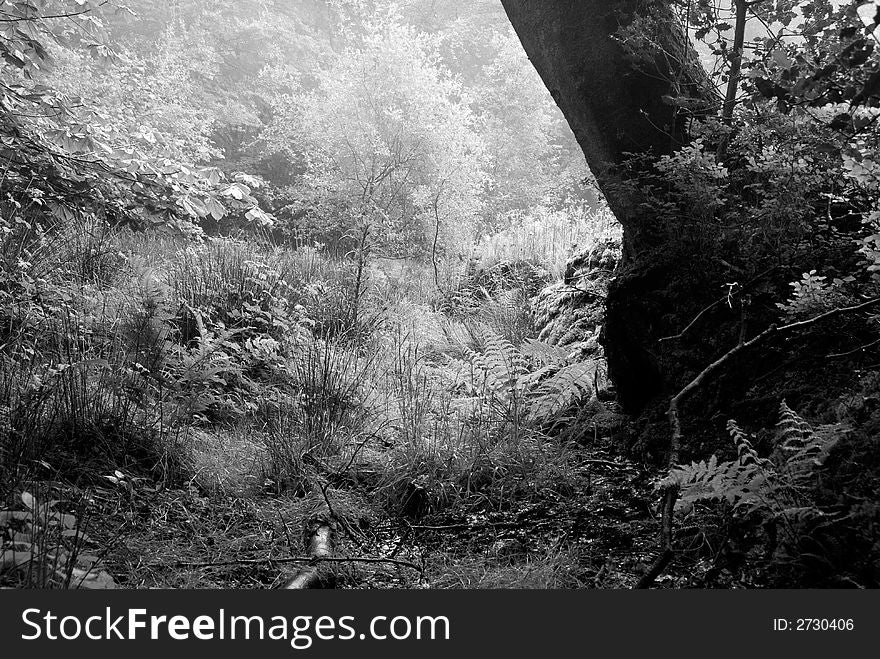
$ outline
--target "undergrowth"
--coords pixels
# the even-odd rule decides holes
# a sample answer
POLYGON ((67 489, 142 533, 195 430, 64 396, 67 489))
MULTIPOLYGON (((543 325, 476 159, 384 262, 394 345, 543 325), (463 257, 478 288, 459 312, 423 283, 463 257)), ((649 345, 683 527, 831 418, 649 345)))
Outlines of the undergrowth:
POLYGON ((82 568, 69 538, 79 537, 67 512, 55 514, 54 501, 26 506, 38 472, 86 487, 107 488, 129 497, 146 482, 169 488, 196 488, 212 497, 286 496, 320 498, 329 491, 359 493, 388 515, 414 519, 462 505, 478 510, 499 510, 564 487, 572 469, 564 453, 557 450, 547 429, 580 402, 591 398, 604 375, 600 363, 578 362, 564 350, 536 341, 527 281, 512 278, 504 285, 477 288, 477 294, 439 298, 440 291, 413 282, 430 280, 430 266, 384 267, 380 261, 364 267, 313 247, 281 248, 262 241, 213 238, 198 242, 110 227, 97 219, 85 219, 71 227, 18 223, 2 234, 0 304, 0 466, 8 509, 3 520, 23 521, 29 530, 11 529, 6 541, 17 557, 4 556, 3 577, 43 586, 71 586, 82 568), (39 539, 29 559, 18 556, 26 532, 39 539))

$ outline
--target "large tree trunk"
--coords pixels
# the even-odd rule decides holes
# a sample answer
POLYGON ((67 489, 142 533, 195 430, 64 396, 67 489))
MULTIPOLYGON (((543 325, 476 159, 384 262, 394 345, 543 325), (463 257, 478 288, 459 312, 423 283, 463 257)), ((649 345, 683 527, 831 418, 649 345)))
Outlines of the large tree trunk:
POLYGON ((639 227, 631 195, 617 191, 613 166, 619 164, 627 152, 664 154, 687 141, 683 114, 662 97, 677 98, 684 94, 691 96, 708 94, 705 76, 701 76, 693 53, 666 4, 641 0, 501 0, 506 12, 533 64, 569 123, 613 211, 631 234, 638 234, 639 227), (649 16, 670 30, 658 35, 670 57, 650 57, 650 61, 635 62, 616 37, 620 28, 630 23, 636 15, 649 16), (683 68, 679 64, 683 59, 689 60, 683 68))
POLYGON ((661 273, 644 271, 654 266, 639 255, 656 250, 663 237, 653 230, 651 219, 640 214, 638 186, 623 177, 618 167, 629 153, 664 154, 687 142, 686 115, 672 99, 691 98, 713 101, 715 96, 693 49, 667 3, 644 0, 501 0, 504 8, 530 59, 565 116, 610 207, 624 228, 624 268, 631 274, 617 278, 610 288, 603 341, 611 373, 626 408, 637 411, 663 388, 664 375, 653 357, 659 301, 654 288, 661 273), (633 59, 617 38, 621 27, 629 25, 638 14, 659 28, 655 34, 660 50, 644 59, 633 59))

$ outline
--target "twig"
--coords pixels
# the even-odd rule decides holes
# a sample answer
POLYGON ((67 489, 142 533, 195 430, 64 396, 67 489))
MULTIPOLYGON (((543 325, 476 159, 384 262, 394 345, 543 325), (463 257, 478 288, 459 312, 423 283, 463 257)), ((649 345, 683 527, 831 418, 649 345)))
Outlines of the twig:
POLYGON ((865 345, 860 346, 852 350, 846 352, 829 354, 825 357, 829 359, 834 358, 839 358, 849 356, 858 352, 866 350, 880 343, 880 339, 878 339, 865 345))
MULTIPOLYGON (((440 531, 445 530, 468 529, 474 529, 490 527, 495 528, 521 528, 528 525, 527 522, 519 521, 521 522, 492 522, 464 523, 445 525, 408 525, 410 529, 423 530, 435 530, 440 531)), ((536 523, 543 523, 555 517, 546 517, 546 518, 535 520, 536 523)))
POLYGON ((288 530, 287 525, 283 518, 283 514, 279 510, 279 517, 282 527, 282 529, 287 540, 289 550, 293 548, 293 543, 288 530))
POLYGON ((341 557, 324 557, 322 558, 312 559, 318 562, 349 562, 372 563, 386 563, 410 568, 424 573, 423 567, 418 566, 411 562, 390 558, 377 558, 357 557, 353 558, 341 557))
POLYGON ((645 589, 649 588, 666 567, 673 557, 674 552, 669 549, 664 549, 661 554, 639 581, 634 588, 637 589, 645 589))
POLYGON ((320 485, 320 489, 324 500, 327 506, 331 518, 336 519, 340 519, 336 514, 331 503, 329 498, 327 494, 327 490, 329 489, 329 483, 325 483, 320 485))
POLYGON ((376 432, 372 433, 356 446, 345 466, 335 472, 334 476, 338 477, 345 473, 352 465, 358 454, 370 440, 377 436, 378 429, 376 432))
POLYGON ((80 11, 68 13, 28 16, 30 17, 0 18, 0 23, 12 23, 28 21, 47 20, 65 18, 70 18, 82 15, 94 11, 95 8, 100 8, 107 4, 111 0, 105 0, 95 7, 90 7, 80 11))
POLYGON ((281 563, 309 562, 315 559, 311 557, 300 557, 276 558, 266 557, 268 558, 250 559, 236 559, 224 561, 192 562, 181 561, 173 562, 159 562, 144 564, 143 567, 153 568, 166 567, 218 567, 234 565, 255 565, 281 563))
POLYGON ((465 529, 476 528, 480 526, 486 526, 490 524, 477 524, 459 523, 461 524, 441 525, 409 525, 407 528, 421 530, 448 530, 465 529))
MULTIPOLYGON (((713 302, 703 309, 690 321, 686 327, 677 334, 664 337, 662 337, 657 341, 662 342, 674 340, 682 338, 705 314, 718 305, 732 298, 731 293, 728 292, 713 302)), ((744 284, 733 295, 739 295, 745 292, 755 283, 771 272, 772 272, 780 266, 773 266, 760 273, 744 284)))
POLYGON ((597 459, 587 459, 579 461, 583 464, 599 465, 622 469, 627 468, 633 466, 628 463, 621 463, 607 460, 597 459))

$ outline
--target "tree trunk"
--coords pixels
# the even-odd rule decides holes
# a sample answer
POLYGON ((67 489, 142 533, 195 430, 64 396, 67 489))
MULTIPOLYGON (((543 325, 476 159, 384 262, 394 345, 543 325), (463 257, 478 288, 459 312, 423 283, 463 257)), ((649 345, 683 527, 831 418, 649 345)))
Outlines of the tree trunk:
POLYGON ((624 228, 623 270, 610 287, 603 338, 610 372, 626 409, 638 411, 663 388, 664 376, 654 356, 658 308, 666 303, 657 299, 657 279, 675 273, 660 273, 641 255, 662 247, 663 238, 640 210, 637 180, 622 175, 618 166, 630 153, 662 155, 687 142, 687 114, 675 99, 697 99, 709 107, 718 100, 696 55, 668 3, 645 0, 502 0, 503 6, 530 59, 565 116, 610 207, 624 228), (620 29, 631 24, 638 14, 655 28, 659 49, 646 57, 634 58, 617 39, 620 29))
POLYGON ((663 97, 676 98, 684 94, 695 97, 712 95, 693 52, 666 3, 637 0, 502 0, 502 4, 530 59, 569 123, 612 210, 630 234, 638 234, 638 218, 631 194, 616 190, 619 179, 612 169, 628 152, 664 154, 687 141, 685 117, 674 104, 664 102, 663 97), (631 23, 637 13, 654 18, 658 24, 670 27, 668 33, 659 35, 665 42, 662 46, 669 56, 653 57, 651 62, 635 62, 616 38, 619 29, 631 23))

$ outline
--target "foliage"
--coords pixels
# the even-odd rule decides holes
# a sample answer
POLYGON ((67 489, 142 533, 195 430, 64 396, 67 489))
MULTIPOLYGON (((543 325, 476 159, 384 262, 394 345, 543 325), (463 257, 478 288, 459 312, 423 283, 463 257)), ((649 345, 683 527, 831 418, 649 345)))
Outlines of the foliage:
MULTIPOLYGON (((252 496, 260 486, 278 496, 370 499, 393 515, 419 516, 458 505, 500 509, 568 488, 573 466, 550 435, 553 426, 591 396, 604 375, 600 366, 538 342, 528 297, 545 284, 574 242, 588 242, 609 224, 595 210, 580 167, 565 162, 577 147, 495 3, 482 2, 429 16, 420 1, 332 2, 324 15, 304 0, 287 3, 141 0, 131 11, 89 0, 0 2, 0 160, 0 481, 37 493, 28 471, 36 463, 60 480, 85 483, 99 494, 77 508, 47 496, 26 497, 0 513, 4 582, 16 585, 106 587, 115 582, 83 548, 100 544, 81 533, 82 522, 99 507, 126 520, 185 487, 187 504, 213 510, 202 496, 252 496), (483 269, 468 270, 476 239, 483 269), (481 30, 489 33, 471 53, 465 46, 481 30)), ((98 534, 114 532, 102 516, 98 534)))
MULTIPOLYGON (((694 107, 681 89, 681 98, 667 98, 677 113, 689 117, 692 141, 665 157, 635 156, 629 166, 640 179, 646 211, 656 217, 661 230, 680 234, 678 242, 693 250, 716 253, 730 266, 725 276, 735 273, 740 283, 775 265, 814 271, 808 279, 793 284, 795 296, 779 306, 790 318, 871 295, 875 287, 855 265, 851 244, 857 240, 870 268, 873 263, 872 219, 876 203, 873 153, 877 147, 877 56, 873 47, 874 16, 861 10, 874 5, 854 2, 784 2, 720 3, 699 2, 677 3, 683 22, 688 26, 716 84, 729 93, 724 105, 694 107), (738 19, 742 19, 747 42, 743 53, 733 53, 731 42, 738 19)), ((653 38, 664 26, 636 22, 619 36, 636 59, 689 58, 687 54, 658 51, 661 40, 653 38)))
POLYGON ((615 237, 619 239, 620 227, 607 211, 595 211, 587 202, 572 200, 557 210, 544 205, 533 209, 528 213, 512 213, 505 218, 506 227, 499 231, 481 237, 476 247, 476 258, 479 267, 488 268, 501 261, 520 261, 547 264, 547 269, 554 278, 561 278, 564 273, 566 262, 576 252, 615 237))
POLYGON ((467 349, 465 355, 467 361, 459 365, 458 376, 467 393, 476 397, 484 405, 502 407, 506 416, 521 424, 525 421, 538 424, 550 421, 576 404, 588 401, 602 376, 600 364, 591 360, 577 361, 564 349, 546 344, 535 339, 528 339, 518 348, 485 326, 481 330, 483 340, 479 350, 467 349))
MULTIPOLYGON (((68 96, 61 81, 51 79, 53 63, 49 50, 60 49, 59 60, 68 63, 66 48, 82 45, 63 31, 56 33, 53 13, 43 18, 46 7, 29 2, 7 3, 11 13, 0 42, 5 56, 0 81, 5 100, 0 116, 3 137, 0 155, 7 164, 3 187, 9 195, 4 200, 4 214, 16 213, 68 224, 75 215, 88 211, 115 223, 163 227, 189 235, 200 233, 199 222, 206 218, 221 219, 229 207, 249 212, 265 222, 270 218, 257 209, 249 188, 240 181, 224 182, 225 175, 216 168, 195 167, 168 156, 183 156, 182 152, 156 150, 157 134, 148 124, 134 128, 107 120, 99 109, 68 96)), ((74 19, 82 21, 87 34, 103 25, 93 12, 98 3, 70 3, 60 5, 76 9, 74 19)), ((122 109, 115 113, 117 121, 128 114, 122 109)), ((98 55, 106 55, 106 49, 98 44, 98 55)), ((171 115, 181 114, 171 108, 171 115)))
POLYGON ((438 71, 429 39, 398 23, 393 17, 375 19, 359 47, 350 47, 335 59, 315 91, 285 98, 275 112, 285 118, 274 127, 276 149, 296 144, 306 165, 305 181, 311 194, 303 202, 311 208, 309 221, 327 227, 342 221, 341 236, 352 240, 363 233, 378 252, 393 255, 431 252, 435 262, 446 254, 466 254, 479 206, 479 191, 485 177, 481 160, 484 146, 474 130, 474 121, 467 106, 459 98, 464 94, 459 85, 438 71))
POLYGON ((83 546, 91 541, 84 531, 76 515, 59 511, 60 500, 48 499, 49 490, 41 491, 38 497, 27 491, 20 492, 21 507, 0 510, 0 583, 21 587, 107 589, 115 588, 114 579, 99 566, 99 557, 85 553, 83 546))
POLYGON ((778 307, 784 312, 787 318, 794 319, 809 317, 842 305, 847 299, 845 292, 841 290, 847 284, 855 281, 855 277, 849 276, 844 279, 836 278, 831 284, 827 283, 826 277, 817 275, 816 270, 804 273, 801 280, 790 284, 793 289, 792 296, 785 304, 777 303, 778 307))
POLYGON ((798 541, 818 524, 828 523, 832 516, 817 505, 817 485, 820 472, 830 452, 847 429, 838 424, 814 429, 783 402, 780 407, 771 457, 761 457, 753 446, 752 439, 734 420, 729 421, 727 426, 737 453, 737 459, 721 462, 714 454, 710 459, 674 467, 664 479, 658 482, 657 488, 676 487, 680 489, 675 511, 686 516, 699 503, 723 503, 735 521, 743 523, 754 516, 771 524, 774 533, 781 533, 783 548, 796 551, 798 541))

